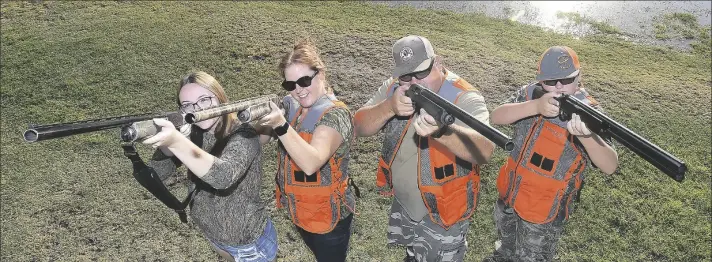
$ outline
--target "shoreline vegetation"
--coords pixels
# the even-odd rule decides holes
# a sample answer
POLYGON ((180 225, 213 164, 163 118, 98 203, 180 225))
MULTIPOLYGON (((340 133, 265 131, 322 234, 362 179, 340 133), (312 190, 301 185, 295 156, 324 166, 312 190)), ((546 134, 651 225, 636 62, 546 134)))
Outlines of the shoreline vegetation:
MULTIPOLYGON (((365 103, 392 71, 391 46, 396 39, 412 33, 428 37, 447 67, 481 91, 491 112, 521 86, 533 81, 539 56, 551 45, 567 45, 576 51, 581 59, 584 87, 600 102, 607 115, 686 162, 688 169, 685 182, 677 183, 617 143, 620 167, 611 177, 596 170, 587 173, 587 184, 557 250, 561 261, 711 261, 711 164, 712 85, 709 28, 694 28, 676 18, 674 23, 685 25, 701 44, 690 52, 626 42, 613 35, 595 34, 578 39, 532 26, 484 16, 404 7, 394 8, 357 2, 56 2, 34 1, 0 3, 0 86, 2 157, 0 185, 1 261, 95 260, 212 261, 219 257, 192 223, 182 224, 175 213, 161 204, 131 177, 131 164, 122 154, 116 129, 27 144, 20 137, 29 124, 48 124, 123 115, 175 110, 175 92, 181 76, 192 70, 203 70, 217 77, 232 100, 273 93, 281 95, 278 61, 296 39, 308 36, 315 41, 328 68, 326 76, 353 112, 365 103)), ((357 203, 348 261, 402 261, 405 249, 386 247, 387 216, 392 199, 379 196, 375 188, 375 173, 381 136, 355 139, 349 171, 363 194, 357 203)), ((470 224, 466 261, 480 261, 494 250, 496 235, 492 214, 496 193, 496 176, 507 155, 498 148, 489 164, 483 166, 479 204, 470 224)), ((283 210, 274 210, 275 143, 264 146, 262 195, 279 236, 279 261, 308 261, 313 259, 283 210)), ((182 176, 169 186, 180 199, 186 194, 182 176)), ((145 161, 151 156, 151 149, 140 145, 136 146, 145 161)), ((509 126, 494 126, 511 135, 509 126)))

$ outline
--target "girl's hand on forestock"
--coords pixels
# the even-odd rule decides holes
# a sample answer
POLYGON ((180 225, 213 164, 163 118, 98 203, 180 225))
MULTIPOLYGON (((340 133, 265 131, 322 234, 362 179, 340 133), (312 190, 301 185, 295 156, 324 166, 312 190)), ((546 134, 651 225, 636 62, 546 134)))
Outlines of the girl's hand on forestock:
POLYGON ((156 125, 160 127, 160 132, 153 136, 148 138, 141 143, 145 144, 152 145, 153 148, 164 147, 171 147, 174 143, 178 142, 180 137, 183 137, 183 133, 182 135, 169 120, 162 119, 157 118, 153 120, 156 125))

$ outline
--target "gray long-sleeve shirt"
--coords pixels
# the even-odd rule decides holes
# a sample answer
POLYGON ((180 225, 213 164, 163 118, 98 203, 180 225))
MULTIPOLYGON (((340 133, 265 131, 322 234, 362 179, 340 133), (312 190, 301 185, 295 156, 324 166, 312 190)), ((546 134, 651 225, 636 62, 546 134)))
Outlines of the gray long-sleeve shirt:
MULTIPOLYGON (((241 125, 235 128, 223 150, 206 175, 201 178, 204 183, 213 188, 201 189, 194 197, 190 206, 190 215, 193 220, 208 238, 214 241, 231 246, 244 245, 254 242, 263 232, 267 216, 264 203, 260 197, 262 168, 261 163, 261 148, 256 131, 247 125, 241 125)), ((154 169, 162 180, 176 174, 177 167, 182 163, 175 157, 167 157, 160 150, 156 150, 152 158, 147 164, 154 169)), ((203 132, 203 142, 202 149, 208 153, 215 145, 217 137, 207 132, 203 132)), ((190 191, 197 185, 193 182, 189 182, 190 191)))

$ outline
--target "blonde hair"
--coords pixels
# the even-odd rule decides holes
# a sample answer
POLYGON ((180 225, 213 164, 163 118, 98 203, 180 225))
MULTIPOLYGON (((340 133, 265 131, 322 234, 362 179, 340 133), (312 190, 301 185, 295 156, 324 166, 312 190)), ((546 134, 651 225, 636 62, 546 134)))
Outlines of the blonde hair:
MULTIPOLYGON (((180 99, 177 97, 184 85, 194 83, 212 92, 218 100, 219 104, 223 104, 228 102, 227 96, 223 88, 217 80, 212 76, 202 71, 195 71, 183 77, 177 90, 176 101, 179 107, 181 104, 180 99)), ((235 113, 222 115, 218 121, 215 134, 218 139, 226 138, 230 133, 234 124, 238 121, 235 113)))
POLYGON ((327 81, 326 67, 324 62, 320 58, 318 49, 310 39, 306 38, 302 40, 297 41, 289 53, 282 57, 278 67, 281 77, 285 79, 285 70, 289 65, 300 63, 309 66, 312 70, 319 71, 319 74, 323 74, 324 83, 327 93, 333 94, 333 90, 330 86, 327 81))

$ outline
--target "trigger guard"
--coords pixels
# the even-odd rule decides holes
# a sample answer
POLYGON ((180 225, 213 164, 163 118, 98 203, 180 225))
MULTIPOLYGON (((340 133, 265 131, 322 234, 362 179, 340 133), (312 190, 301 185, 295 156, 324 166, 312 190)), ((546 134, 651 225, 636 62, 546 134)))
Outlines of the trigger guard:
POLYGON ((559 119, 564 122, 567 121, 569 121, 570 120, 566 113, 564 112, 560 112, 559 115, 559 119))

